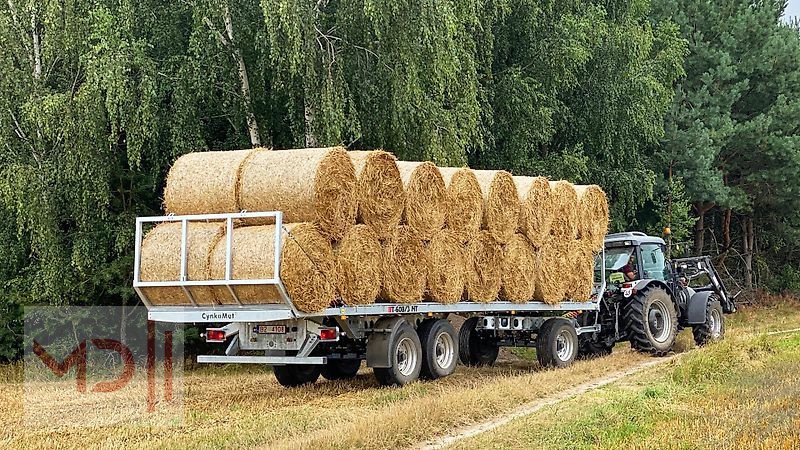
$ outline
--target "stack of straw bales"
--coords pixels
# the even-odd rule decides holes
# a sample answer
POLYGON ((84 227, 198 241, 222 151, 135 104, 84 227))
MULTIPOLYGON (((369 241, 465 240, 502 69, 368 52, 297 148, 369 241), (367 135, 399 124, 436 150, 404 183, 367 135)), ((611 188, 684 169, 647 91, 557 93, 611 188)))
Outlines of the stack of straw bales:
MULTIPOLYGON (((604 192, 598 186, 575 186, 565 181, 552 182, 543 177, 512 176, 509 172, 437 167, 429 162, 405 162, 384 151, 346 151, 341 148, 275 150, 261 149, 187 154, 176 161, 169 174, 164 198, 167 213, 186 214, 282 210, 285 222, 282 231, 263 221, 243 221, 233 229, 232 279, 263 279, 279 276, 298 309, 311 312, 333 305, 358 305, 379 302, 413 303, 423 301, 450 303, 461 301, 488 302, 500 300, 513 302, 542 301, 554 304, 565 299, 587 300, 592 284, 594 253, 601 249, 608 223, 608 206, 604 192), (280 274, 274 274, 274 233, 282 233, 280 274)), ((223 222, 191 223, 188 229, 186 278, 194 280, 224 280, 226 237, 223 222)), ((164 223, 153 228, 145 237, 142 247, 141 280, 146 281, 178 280, 180 273, 180 223, 164 223)), ((274 286, 236 286, 238 301, 244 304, 281 302, 274 286)), ((190 292, 196 304, 237 304, 227 287, 193 287, 190 292)), ((186 294, 179 288, 148 288, 146 292, 153 304, 189 304, 186 294)))

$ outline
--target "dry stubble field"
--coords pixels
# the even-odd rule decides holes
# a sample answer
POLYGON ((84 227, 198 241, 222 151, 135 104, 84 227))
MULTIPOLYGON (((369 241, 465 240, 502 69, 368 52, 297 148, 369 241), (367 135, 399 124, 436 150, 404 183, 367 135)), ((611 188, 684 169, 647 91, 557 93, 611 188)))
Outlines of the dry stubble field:
MULTIPOLYGON (((380 388, 366 368, 355 379, 343 382, 319 381, 312 386, 294 389, 280 388, 269 371, 254 367, 220 366, 188 371, 184 374, 185 394, 182 426, 91 426, 53 430, 43 417, 41 426, 30 426, 24 422, 22 372, 19 366, 5 367, 0 374, 0 446, 7 448, 142 448, 385 448, 410 447, 458 428, 504 414, 523 404, 650 359, 632 351, 625 345, 619 345, 611 356, 588 361, 579 361, 568 369, 543 370, 524 353, 522 358, 507 360, 494 367, 477 369, 460 367, 453 376, 433 382, 418 382, 402 388, 380 388)), ((800 304, 785 299, 764 307, 743 309, 729 319, 729 340, 752 339, 763 332, 800 327, 800 304)), ((488 440, 499 433, 490 433, 466 444, 464 448, 477 446, 534 448, 540 445, 552 445, 553 441, 531 441, 497 442, 488 440)), ((680 362, 670 362, 667 369, 655 368, 635 377, 640 386, 647 386, 650 379, 660 383, 664 370, 676 371, 680 362)), ((542 422, 524 423, 530 434, 550 433, 555 425, 546 421, 549 408, 534 416, 542 422)), ((683 331, 678 346, 681 351, 692 347, 689 331, 683 331)), ((670 427, 688 425, 675 419, 683 416, 674 410, 663 418, 670 421, 670 427)), ((564 418, 583 419, 577 406, 574 415, 562 415, 559 427, 566 430, 564 418)), ((583 441, 589 447, 604 446, 591 435, 583 441)), ((593 408, 602 410, 605 400, 594 398, 593 408)), ((706 349, 688 356, 703 358, 706 349)), ((562 433, 563 443, 576 442, 562 433)), ((582 429, 580 423, 565 422, 576 429, 582 429)), ((618 402, 619 398, 611 396, 607 401, 618 402)), ((82 414, 77 405, 73 414, 82 414)), ((564 406, 552 407, 562 412, 564 406)))

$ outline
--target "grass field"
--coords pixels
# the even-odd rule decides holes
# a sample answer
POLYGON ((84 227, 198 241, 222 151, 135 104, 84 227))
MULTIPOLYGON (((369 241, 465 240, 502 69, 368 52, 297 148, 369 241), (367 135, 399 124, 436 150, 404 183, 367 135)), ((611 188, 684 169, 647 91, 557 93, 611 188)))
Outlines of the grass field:
MULTIPOLYGON (((21 371, 18 365, 0 370, 0 446, 7 448, 77 447, 244 448, 366 448, 408 447, 456 429, 506 413, 521 405, 650 359, 620 344, 610 357, 578 362, 566 370, 543 370, 530 360, 529 351, 491 368, 471 369, 460 367, 453 376, 434 382, 417 382, 403 388, 380 388, 365 368, 355 380, 344 382, 321 381, 312 386, 288 390, 280 387, 268 371, 253 367, 219 366, 185 372, 184 423, 179 427, 99 426, 54 430, 44 418, 39 426, 24 426, 21 371)), ((756 309, 746 309, 729 318, 728 339, 724 343, 691 354, 676 363, 650 371, 625 383, 590 394, 581 402, 570 400, 530 417, 535 426, 517 421, 507 425, 510 430, 529 430, 512 442, 491 440, 497 433, 464 442, 463 446, 522 447, 553 446, 616 447, 672 445, 670 430, 687 428, 698 439, 713 433, 721 442, 732 435, 716 432, 734 414, 714 416, 700 408, 739 408, 759 416, 763 423, 799 425, 796 416, 786 413, 785 397, 796 401, 800 384, 796 378, 798 353, 791 338, 759 337, 762 331, 800 327, 800 307, 787 301, 756 309), (756 388, 771 394, 774 401, 758 404, 756 388), (553 434, 552 441, 537 441, 541 434, 553 434), (741 387, 739 380, 758 380, 741 387)), ((680 350, 692 347, 691 338, 684 333, 680 338, 680 350)), ((686 440, 689 448, 697 441, 686 440)))

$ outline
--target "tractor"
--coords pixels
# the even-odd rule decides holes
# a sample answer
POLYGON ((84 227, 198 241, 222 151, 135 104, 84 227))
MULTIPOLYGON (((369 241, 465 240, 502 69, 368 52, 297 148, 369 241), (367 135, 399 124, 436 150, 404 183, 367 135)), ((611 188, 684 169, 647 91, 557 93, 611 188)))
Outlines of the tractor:
POLYGON ((638 232, 609 234, 605 240, 605 251, 598 256, 594 274, 599 281, 604 273, 607 282, 605 292, 598 293, 600 305, 599 310, 583 312, 577 316, 578 327, 594 327, 599 331, 579 334, 579 356, 586 357, 609 354, 616 342, 629 341, 633 349, 660 357, 672 350, 678 331, 691 327, 696 345, 702 346, 725 337, 725 314, 735 312, 736 307, 708 256, 674 259, 667 259, 665 240, 638 232))

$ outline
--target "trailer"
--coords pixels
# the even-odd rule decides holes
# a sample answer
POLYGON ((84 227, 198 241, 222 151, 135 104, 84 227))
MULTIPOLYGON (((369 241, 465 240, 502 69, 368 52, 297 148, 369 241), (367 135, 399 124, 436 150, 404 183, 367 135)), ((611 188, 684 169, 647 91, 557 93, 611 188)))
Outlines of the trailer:
MULTIPOLYGON (((378 303, 367 305, 335 305, 316 312, 302 312, 294 305, 279 276, 269 279, 233 279, 231 267, 233 251, 232 231, 237 221, 252 219, 271 219, 279 230, 283 226, 283 215, 281 211, 197 215, 140 217, 136 220, 133 288, 148 309, 148 317, 151 321, 191 324, 227 324, 220 327, 207 327, 203 335, 206 341, 227 345, 223 355, 198 355, 197 363, 243 363, 271 365, 278 382, 285 386, 296 386, 314 382, 321 375, 327 379, 344 379, 354 377, 364 360, 381 385, 404 385, 419 378, 436 379, 453 373, 458 360, 467 365, 487 365, 495 363, 500 347, 536 347, 538 361, 545 367, 562 367, 571 364, 578 353, 580 335, 601 331, 598 323, 580 325, 577 319, 581 314, 599 310, 599 301, 606 289, 605 268, 601 268, 590 298, 551 304, 540 302, 515 303, 503 301, 486 303, 464 302, 445 304, 435 302, 403 303, 378 303), (187 277, 187 232, 189 222, 223 221, 226 226, 226 255, 225 278, 217 280, 192 280, 187 277), (167 281, 142 281, 140 275, 142 239, 147 228, 163 222, 178 222, 182 224, 179 279, 167 281), (190 289, 196 286, 223 286, 238 304, 232 305, 198 305, 193 298, 190 289), (236 292, 240 286, 274 285, 280 298, 263 299, 271 304, 241 304, 236 292), (147 296, 147 288, 168 287, 181 289, 186 297, 185 305, 154 305, 147 296), (466 318, 457 334, 449 320, 452 315, 466 318)), ((274 274, 280 274, 282 233, 275 233, 274 274)), ((605 259, 601 253, 597 263, 604 264, 605 259)))

